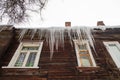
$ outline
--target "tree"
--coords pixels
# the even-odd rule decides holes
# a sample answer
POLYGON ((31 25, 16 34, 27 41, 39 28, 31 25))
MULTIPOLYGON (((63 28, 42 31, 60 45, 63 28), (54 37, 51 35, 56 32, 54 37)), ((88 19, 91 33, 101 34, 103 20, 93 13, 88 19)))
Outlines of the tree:
POLYGON ((41 11, 44 7, 47 1, 48 0, 0 0, 0 18, 2 22, 3 18, 7 17, 9 19, 8 22, 11 23, 20 23, 24 21, 24 20, 28 18, 29 13, 26 12, 28 11, 36 11, 34 8, 30 8, 30 6, 34 5, 38 7, 39 7, 39 13, 41 13, 41 11))

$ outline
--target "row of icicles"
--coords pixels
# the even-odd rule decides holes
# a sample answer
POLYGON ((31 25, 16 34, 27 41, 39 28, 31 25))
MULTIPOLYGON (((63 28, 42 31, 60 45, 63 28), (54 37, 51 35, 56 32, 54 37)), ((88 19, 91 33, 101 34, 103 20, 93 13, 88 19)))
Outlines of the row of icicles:
MULTIPOLYGON (((61 44, 64 49, 64 42, 66 35, 67 34, 69 38, 69 40, 71 44, 72 45, 73 45, 72 42, 73 39, 77 39, 81 44, 84 40, 88 40, 90 46, 95 50, 94 45, 94 39, 92 34, 92 30, 97 27, 92 28, 94 27, 83 27, 79 26, 81 27, 59 27, 43 28, 35 28, 37 29, 24 28, 20 29, 19 37, 19 41, 22 41, 23 38, 26 33, 28 33, 29 30, 31 30, 29 33, 30 38, 31 36, 31 40, 32 40, 37 32, 39 34, 39 38, 41 40, 44 36, 46 40, 49 45, 50 51, 50 58, 51 60, 55 49, 58 50, 58 49, 61 44)), ((104 31, 105 30, 107 29, 105 28, 113 28, 118 27, 116 28, 120 27, 120 26, 116 26, 112 27, 111 26, 107 27, 105 26, 101 26, 103 27, 99 27, 100 29, 104 31)), ((0 27, 0 32, 3 30, 8 29, 8 27, 2 27, 1 29, 0 27)), ((10 26, 9 29, 12 29, 10 26)))
MULTIPOLYGON (((94 39, 92 33, 92 28, 86 27, 76 27, 72 28, 68 27, 62 28, 64 27, 51 27, 53 28, 48 28, 32 29, 31 32, 30 31, 29 35, 31 38, 32 40, 37 32, 39 34, 39 38, 41 41, 42 37, 45 37, 46 41, 49 45, 50 51, 50 59, 52 59, 55 48, 57 51, 59 47, 61 44, 64 49, 64 42, 66 35, 66 33, 69 38, 69 42, 70 40, 71 45, 73 45, 72 42, 73 38, 74 39, 80 40, 79 41, 81 44, 84 40, 88 40, 90 45, 91 45, 94 50, 94 39)), ((23 30, 22 28, 19 34, 19 40, 21 41, 26 33, 27 33, 29 29, 24 28, 23 30)))

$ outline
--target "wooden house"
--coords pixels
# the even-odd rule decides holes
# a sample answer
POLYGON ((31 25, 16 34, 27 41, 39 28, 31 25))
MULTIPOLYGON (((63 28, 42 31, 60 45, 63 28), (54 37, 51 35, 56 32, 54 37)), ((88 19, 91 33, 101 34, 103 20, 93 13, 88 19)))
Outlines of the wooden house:
MULTIPOLYGON (((51 54, 50 49, 50 44, 48 44, 46 39, 43 35, 41 39, 40 39, 37 32, 31 40, 30 34, 29 36, 29 31, 25 34, 22 39, 23 40, 19 40, 19 37, 22 37, 22 36, 19 36, 21 29, 15 28, 11 25, 3 25, 2 27, 1 25, 0 38, 0 80, 120 80, 120 28, 106 28, 106 30, 101 30, 101 28, 94 28, 92 31, 92 35, 94 39, 94 48, 89 45, 87 41, 81 41, 84 43, 80 44, 78 39, 78 41, 74 39, 75 40, 70 41, 69 35, 65 32, 64 37, 64 49, 60 45, 57 50, 55 49, 54 48, 53 53, 54 53, 50 59, 51 54), (70 44, 72 43, 73 45, 70 44)), ((107 27, 102 23, 104 22, 99 22, 97 25, 102 28, 107 27)), ((69 28, 71 23, 67 22, 69 23, 66 24, 69 28)))

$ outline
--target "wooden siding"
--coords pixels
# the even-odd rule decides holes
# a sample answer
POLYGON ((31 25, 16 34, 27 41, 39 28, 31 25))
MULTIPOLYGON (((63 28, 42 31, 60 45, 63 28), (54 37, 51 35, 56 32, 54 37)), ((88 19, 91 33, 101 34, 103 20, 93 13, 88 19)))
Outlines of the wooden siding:
POLYGON ((0 32, 0 59, 1 57, 6 50, 9 46, 14 36, 14 29, 10 30, 5 30, 0 32))
MULTIPOLYGON (((61 47, 60 46, 57 52, 55 49, 54 54, 52 60, 50 60, 50 52, 49 47, 44 39, 42 51, 39 62, 39 68, 37 69, 23 69, 5 68, 0 68, 0 80, 4 79, 5 80, 44 80, 120 80, 120 72, 118 68, 116 66, 111 57, 107 51, 103 43, 103 41, 119 41, 120 43, 120 29, 107 29, 106 31, 96 30, 93 31, 93 35, 95 39, 94 46, 95 44, 95 52, 93 48, 90 49, 92 49, 92 53, 95 59, 97 66, 96 68, 90 67, 77 67, 77 61, 74 45, 72 46, 67 36, 66 37, 64 44, 64 49, 61 47)), ((0 67, 5 66, 7 66, 15 52, 19 44, 17 31, 19 31, 20 30, 15 30, 13 39, 7 41, 10 41, 10 44, 6 51, 2 52, 2 54, 4 54, 0 59, 0 67)), ((26 39, 26 36, 24 39, 25 41, 29 41, 29 35, 26 39)), ((35 42, 37 39, 38 38, 35 38, 35 42)), ((1 48, 0 48, 0 49, 4 50, 1 48)), ((10 35, 12 35, 11 33, 10 35)))

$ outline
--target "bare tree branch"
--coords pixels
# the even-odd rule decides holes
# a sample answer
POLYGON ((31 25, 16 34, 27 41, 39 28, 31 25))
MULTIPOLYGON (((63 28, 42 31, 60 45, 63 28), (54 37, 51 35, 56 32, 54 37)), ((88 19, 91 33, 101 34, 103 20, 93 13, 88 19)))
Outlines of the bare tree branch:
POLYGON ((8 17, 9 20, 8 23, 20 23, 24 21, 25 19, 26 21, 26 17, 27 19, 29 14, 25 12, 28 10, 36 12, 38 11, 34 10, 34 8, 30 9, 31 8, 28 9, 29 6, 30 8, 31 4, 37 5, 35 6, 38 6, 40 11, 39 11, 41 15, 41 11, 44 7, 47 1, 48 0, 0 0, 0 16, 1 22, 3 18, 8 17))

